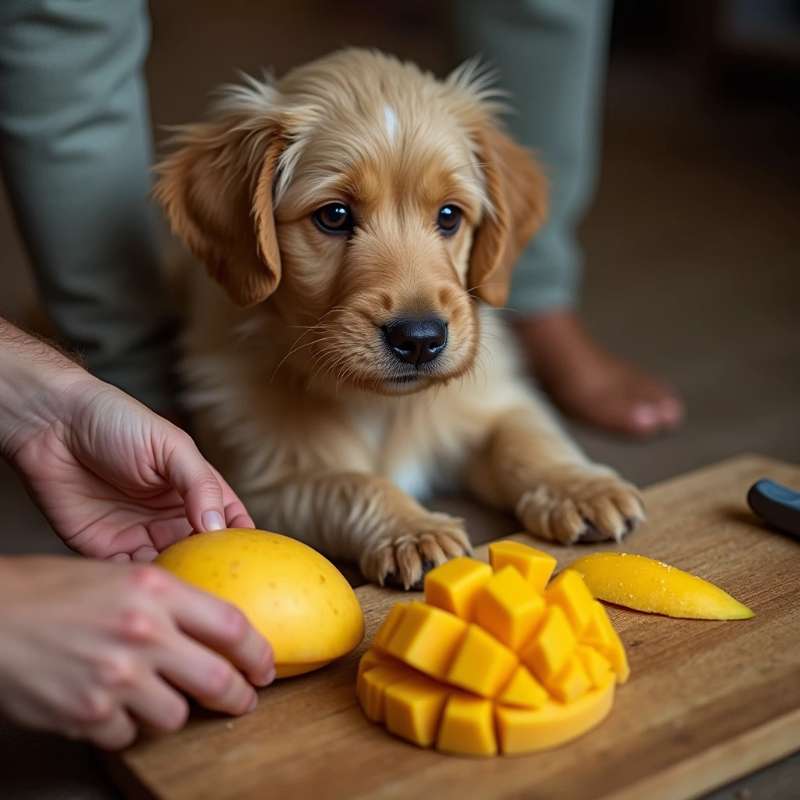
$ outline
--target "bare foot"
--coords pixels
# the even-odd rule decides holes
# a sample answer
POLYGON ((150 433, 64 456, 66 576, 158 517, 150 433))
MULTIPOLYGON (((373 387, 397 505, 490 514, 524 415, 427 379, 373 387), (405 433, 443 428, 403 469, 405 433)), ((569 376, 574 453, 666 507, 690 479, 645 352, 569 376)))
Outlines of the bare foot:
POLYGON ((604 429, 641 437, 676 428, 683 421, 684 409, 682 401, 672 389, 633 365, 608 352, 595 342, 572 311, 559 311, 541 316, 525 318, 513 324, 534 371, 547 391, 562 410, 580 420, 604 429))

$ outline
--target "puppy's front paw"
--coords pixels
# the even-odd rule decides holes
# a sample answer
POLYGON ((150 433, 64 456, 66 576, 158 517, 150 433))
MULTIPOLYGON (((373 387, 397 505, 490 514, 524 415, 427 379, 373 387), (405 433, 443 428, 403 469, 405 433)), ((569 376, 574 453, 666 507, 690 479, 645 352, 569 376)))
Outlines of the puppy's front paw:
POLYGON ((545 476, 541 483, 523 494, 516 506, 516 514, 528 531, 539 537, 568 544, 612 539, 618 541, 645 518, 643 502, 636 488, 612 473, 599 472, 578 468, 566 468, 545 476))
POLYGON ((471 553, 472 549, 462 521, 443 513, 425 513, 390 523, 382 534, 371 541, 360 560, 361 573, 370 581, 408 590, 420 590, 425 574, 434 567, 452 558, 471 553))

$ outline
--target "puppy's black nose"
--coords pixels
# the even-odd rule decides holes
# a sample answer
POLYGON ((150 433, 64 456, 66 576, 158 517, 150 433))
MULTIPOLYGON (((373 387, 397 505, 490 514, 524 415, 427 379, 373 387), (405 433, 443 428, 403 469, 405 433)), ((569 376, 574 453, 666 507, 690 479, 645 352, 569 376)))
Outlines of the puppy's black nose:
POLYGON ((406 318, 393 321, 383 327, 384 336, 391 351, 402 362, 418 365, 432 361, 444 351, 447 343, 447 323, 435 316, 425 318, 406 318))

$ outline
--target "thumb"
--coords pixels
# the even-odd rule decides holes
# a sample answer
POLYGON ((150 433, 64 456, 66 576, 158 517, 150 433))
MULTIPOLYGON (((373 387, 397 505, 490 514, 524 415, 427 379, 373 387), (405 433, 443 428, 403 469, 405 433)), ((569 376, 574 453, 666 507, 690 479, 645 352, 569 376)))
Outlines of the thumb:
POLYGON ((180 440, 175 444, 165 462, 165 477, 169 484, 183 497, 186 516, 193 529, 198 532, 220 530, 226 528, 224 508, 223 488, 214 470, 201 454, 191 437, 180 430, 180 440))

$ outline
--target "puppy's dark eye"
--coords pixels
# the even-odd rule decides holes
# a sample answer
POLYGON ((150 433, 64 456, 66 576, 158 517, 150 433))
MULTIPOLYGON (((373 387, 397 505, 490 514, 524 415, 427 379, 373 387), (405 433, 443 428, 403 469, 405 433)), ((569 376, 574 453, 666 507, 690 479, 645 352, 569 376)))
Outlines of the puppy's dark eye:
POLYGON ((333 202, 325 205, 315 211, 312 216, 315 223, 323 232, 330 234, 350 234, 353 230, 354 222, 351 210, 347 205, 337 202, 333 202))
POLYGON ((446 236, 450 236, 456 233, 460 226, 463 214, 462 210, 458 207, 452 204, 448 204, 441 207, 438 213, 437 220, 437 227, 442 235, 446 236))

